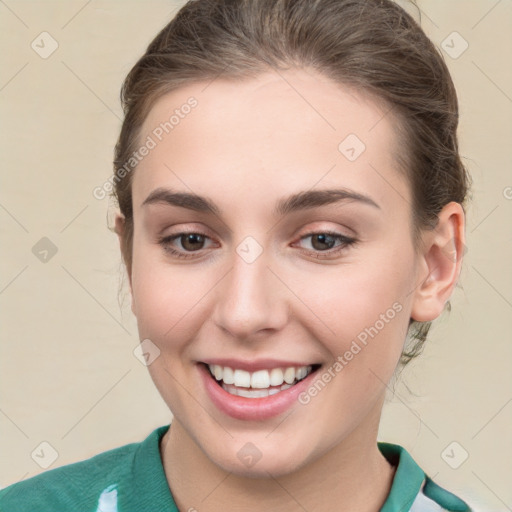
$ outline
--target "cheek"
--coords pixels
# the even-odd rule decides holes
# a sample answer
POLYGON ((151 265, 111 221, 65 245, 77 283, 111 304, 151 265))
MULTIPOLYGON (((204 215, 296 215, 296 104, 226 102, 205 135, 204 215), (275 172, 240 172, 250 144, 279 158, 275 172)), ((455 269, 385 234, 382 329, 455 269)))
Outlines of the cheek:
POLYGON ((314 337, 322 341, 334 359, 350 350, 357 352, 357 346, 353 346, 354 340, 362 348, 354 359, 370 364, 371 360, 381 360, 383 364, 391 366, 395 364, 401 352, 407 331, 414 277, 413 253, 389 248, 382 251, 376 251, 372 257, 356 263, 332 267, 324 272, 313 276, 302 274, 301 279, 291 274, 287 277, 294 280, 296 293, 308 307, 309 325, 314 332, 314 337))
POLYGON ((185 339, 193 333, 188 333, 191 325, 199 325, 194 319, 201 314, 201 301, 207 290, 213 286, 213 275, 211 284, 208 283, 211 273, 196 269, 192 271, 190 266, 171 266, 162 261, 163 257, 135 251, 132 269, 132 287, 134 310, 137 320, 140 336, 160 341, 185 339))
MULTIPOLYGON (((407 296, 409 289, 409 277, 407 273, 392 276, 381 272, 358 272, 355 267, 316 281, 316 287, 304 286, 302 290, 304 301, 316 315, 308 312, 310 320, 307 324, 313 337, 320 341, 328 351, 331 358, 319 378, 325 382, 326 391, 321 391, 325 403, 336 404, 329 412, 331 419, 330 424, 335 431, 348 420, 353 427, 364 417, 383 393, 395 370, 402 352, 409 320, 410 300, 407 296)), ((305 392, 304 403, 314 399, 324 385, 314 384, 305 392)), ((325 421, 319 416, 317 428, 325 429, 325 421)))

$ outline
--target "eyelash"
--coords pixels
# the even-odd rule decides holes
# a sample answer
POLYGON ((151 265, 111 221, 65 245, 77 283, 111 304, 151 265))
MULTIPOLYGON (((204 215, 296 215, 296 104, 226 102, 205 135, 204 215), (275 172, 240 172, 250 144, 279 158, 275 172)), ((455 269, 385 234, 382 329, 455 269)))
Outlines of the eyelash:
MULTIPOLYGON (((325 230, 320 231, 315 231, 304 234, 300 239, 301 241, 315 235, 327 235, 341 242, 341 244, 334 249, 329 249, 325 251, 305 250, 301 251, 311 256, 312 254, 318 259, 323 259, 325 254, 327 258, 332 257, 352 246, 356 245, 358 241, 354 238, 349 237, 333 231, 325 230)), ((172 248, 170 245, 173 241, 180 238, 185 235, 191 235, 189 234, 199 235, 206 238, 210 238, 206 234, 195 231, 188 232, 183 232, 173 235, 160 238, 158 242, 164 249, 168 253, 175 257, 185 259, 195 258, 195 253, 201 252, 201 250, 183 253, 172 248)))

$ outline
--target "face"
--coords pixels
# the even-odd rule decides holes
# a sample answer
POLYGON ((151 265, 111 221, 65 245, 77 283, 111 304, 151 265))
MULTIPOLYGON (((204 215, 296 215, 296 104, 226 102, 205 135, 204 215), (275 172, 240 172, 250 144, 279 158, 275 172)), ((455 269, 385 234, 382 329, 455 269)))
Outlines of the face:
POLYGON ((394 159, 400 149, 393 127, 393 119, 368 98, 352 92, 315 73, 304 70, 290 70, 279 75, 270 73, 238 83, 217 79, 210 83, 189 85, 160 98, 146 120, 139 140, 153 146, 137 167, 133 182, 134 232, 131 276, 132 308, 136 316, 141 340, 149 339, 156 358, 149 366, 150 374, 180 429, 211 461, 226 470, 245 475, 285 474, 309 464, 359 432, 371 432, 377 428, 384 392, 400 357, 410 317, 418 266, 411 238, 410 188, 394 159), (162 126, 175 113, 172 127, 162 130, 162 126), (196 99, 192 108, 183 107, 191 96, 196 99), (248 462, 251 455, 261 459, 254 465, 248 462))

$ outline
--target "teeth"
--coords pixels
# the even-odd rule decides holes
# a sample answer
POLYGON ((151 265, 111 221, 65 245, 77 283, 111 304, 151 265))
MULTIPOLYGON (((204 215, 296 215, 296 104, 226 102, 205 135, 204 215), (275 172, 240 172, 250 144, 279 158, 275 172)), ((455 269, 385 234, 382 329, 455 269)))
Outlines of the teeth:
POLYGON ((223 371, 222 367, 218 365, 214 365, 213 368, 213 373, 215 377, 216 380, 221 380, 223 376, 223 371))
POLYGON ((292 366, 291 368, 286 368, 285 372, 284 373, 284 380, 287 384, 291 384, 294 382, 295 378, 295 370, 292 366))
POLYGON ((275 368, 271 370, 270 375, 270 385, 274 386, 278 386, 282 384, 284 381, 283 371, 279 368, 275 368))
POLYGON ((248 398, 258 398, 265 397, 269 395, 268 390, 257 390, 239 389, 238 392, 238 396, 240 396, 248 398))
POLYGON ((262 389, 270 387, 270 378, 268 370, 261 370, 253 373, 251 377, 251 388, 258 388, 262 389))
POLYGON ((243 370, 237 369, 235 370, 234 371, 234 385, 238 387, 242 387, 249 388, 251 385, 251 374, 248 372, 243 370))
POLYGON ((219 365, 209 365, 210 372, 217 381, 221 381, 224 388, 229 388, 229 392, 241 396, 254 397, 269 396, 288 388, 293 384, 305 378, 312 370, 312 366, 293 367, 281 368, 274 368, 270 370, 259 370, 252 373, 239 369, 233 369, 229 367, 223 367, 219 365))
POLYGON ((218 367, 220 370, 220 377, 216 380, 223 380, 225 384, 233 384, 234 382, 234 373, 232 369, 228 367, 221 368, 223 367, 219 366, 218 367))
POLYGON ((231 385, 227 385, 223 383, 222 385, 223 389, 233 395, 238 396, 249 398, 260 398, 270 396, 278 393, 292 387, 292 385, 286 384, 281 385, 280 387, 263 389, 241 388, 231 385))
POLYGON ((307 376, 308 372, 307 368, 303 367, 302 367, 297 370, 296 377, 298 380, 302 380, 303 378, 307 376))

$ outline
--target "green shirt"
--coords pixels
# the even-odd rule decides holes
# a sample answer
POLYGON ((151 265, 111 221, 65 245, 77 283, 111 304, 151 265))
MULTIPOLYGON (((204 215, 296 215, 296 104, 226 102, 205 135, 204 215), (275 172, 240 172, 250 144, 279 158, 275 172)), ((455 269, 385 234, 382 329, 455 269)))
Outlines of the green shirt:
MULTIPOLYGON (((152 512, 178 512, 166 479, 159 451, 159 442, 171 425, 156 428, 144 441, 127 445, 101 453, 89 459, 50 470, 0 490, 0 512, 152 512)), ((439 486, 426 475, 402 446, 379 442, 378 446, 381 452, 391 464, 397 467, 390 493, 380 512, 438 512, 442 511, 465 512, 471 510, 465 502, 439 486)))

